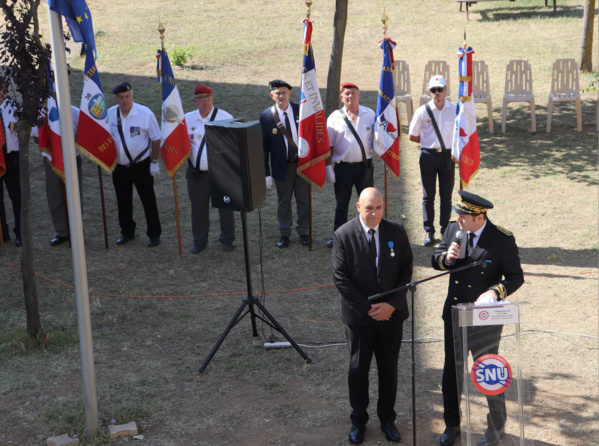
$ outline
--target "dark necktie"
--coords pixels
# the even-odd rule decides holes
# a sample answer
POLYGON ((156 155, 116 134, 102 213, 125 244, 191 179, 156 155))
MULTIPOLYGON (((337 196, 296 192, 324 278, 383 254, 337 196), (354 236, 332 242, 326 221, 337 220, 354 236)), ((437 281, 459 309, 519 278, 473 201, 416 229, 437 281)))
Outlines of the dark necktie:
POLYGON ((467 246, 466 257, 470 256, 472 254, 473 248, 473 241, 476 236, 476 234, 471 232, 471 233, 468 234, 468 239, 467 246))
MULTIPOLYGON (((292 137, 293 133, 292 134, 291 126, 289 118, 286 111, 285 113, 284 111, 285 121, 285 126, 291 137, 292 137)), ((287 158, 289 161, 293 161, 295 159, 295 155, 293 150, 291 146, 288 143, 288 149, 287 158)))
POLYGON ((369 229, 370 238, 369 241, 369 249, 371 257, 374 261, 376 266, 376 264, 377 254, 375 236, 375 232, 377 232, 373 229, 369 229))

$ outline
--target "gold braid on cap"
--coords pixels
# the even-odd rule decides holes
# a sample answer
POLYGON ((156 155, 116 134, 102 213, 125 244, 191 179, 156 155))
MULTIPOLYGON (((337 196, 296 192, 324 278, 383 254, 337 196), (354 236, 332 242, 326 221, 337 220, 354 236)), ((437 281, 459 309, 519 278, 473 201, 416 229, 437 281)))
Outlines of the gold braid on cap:
POLYGON ((477 206, 467 202, 460 200, 457 204, 457 206, 469 212, 478 214, 482 213, 486 213, 488 210, 488 208, 484 208, 480 206, 477 206))

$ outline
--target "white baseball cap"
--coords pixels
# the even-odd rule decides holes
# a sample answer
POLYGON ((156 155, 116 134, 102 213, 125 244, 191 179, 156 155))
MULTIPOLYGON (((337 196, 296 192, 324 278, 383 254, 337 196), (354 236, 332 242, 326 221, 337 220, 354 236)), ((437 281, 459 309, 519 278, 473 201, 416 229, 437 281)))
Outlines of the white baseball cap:
POLYGON ((445 88, 446 86, 446 82, 444 77, 440 75, 433 75, 429 81, 429 90, 434 87, 438 87, 445 88))

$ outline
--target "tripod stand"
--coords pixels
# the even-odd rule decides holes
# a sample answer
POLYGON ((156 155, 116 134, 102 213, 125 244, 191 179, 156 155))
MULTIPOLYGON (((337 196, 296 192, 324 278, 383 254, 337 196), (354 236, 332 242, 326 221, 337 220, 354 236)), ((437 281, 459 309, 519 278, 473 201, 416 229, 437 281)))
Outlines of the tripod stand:
POLYGON ((411 352, 412 390, 412 415, 413 439, 413 444, 416 445, 416 416, 415 381, 415 314, 414 297, 416 290, 416 286, 421 283, 441 277, 445 275, 463 270, 480 265, 485 268, 487 262, 491 261, 482 260, 478 260, 466 265, 446 271, 437 275, 433 276, 417 281, 412 282, 400 287, 368 297, 368 300, 372 302, 380 302, 385 300, 384 296, 406 289, 410 291, 411 296, 412 318, 411 337, 412 339, 411 352))
POLYGON ((249 256, 249 247, 246 216, 246 212, 241 210, 241 215, 243 234, 246 275, 247 289, 248 295, 244 298, 242 303, 231 320, 199 370, 200 374, 204 371, 231 329, 249 313, 252 327, 252 335, 257 338, 258 334, 256 323, 257 318, 282 334, 302 357, 303 357, 309 365, 312 361, 299 346, 288 334, 276 320, 266 309, 259 300, 259 299, 252 294, 252 286, 249 256), (257 306, 266 319, 260 315, 256 313, 254 306, 257 306))

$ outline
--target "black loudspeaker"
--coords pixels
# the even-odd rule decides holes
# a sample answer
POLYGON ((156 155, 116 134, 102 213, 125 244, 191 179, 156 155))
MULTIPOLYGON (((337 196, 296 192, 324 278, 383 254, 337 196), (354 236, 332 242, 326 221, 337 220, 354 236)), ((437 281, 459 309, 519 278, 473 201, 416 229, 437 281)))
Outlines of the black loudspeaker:
POLYGON ((243 122, 233 119, 210 122, 206 124, 206 141, 211 192, 211 201, 213 207, 238 211, 251 211, 257 208, 266 198, 265 172, 261 128, 259 121, 243 122))

